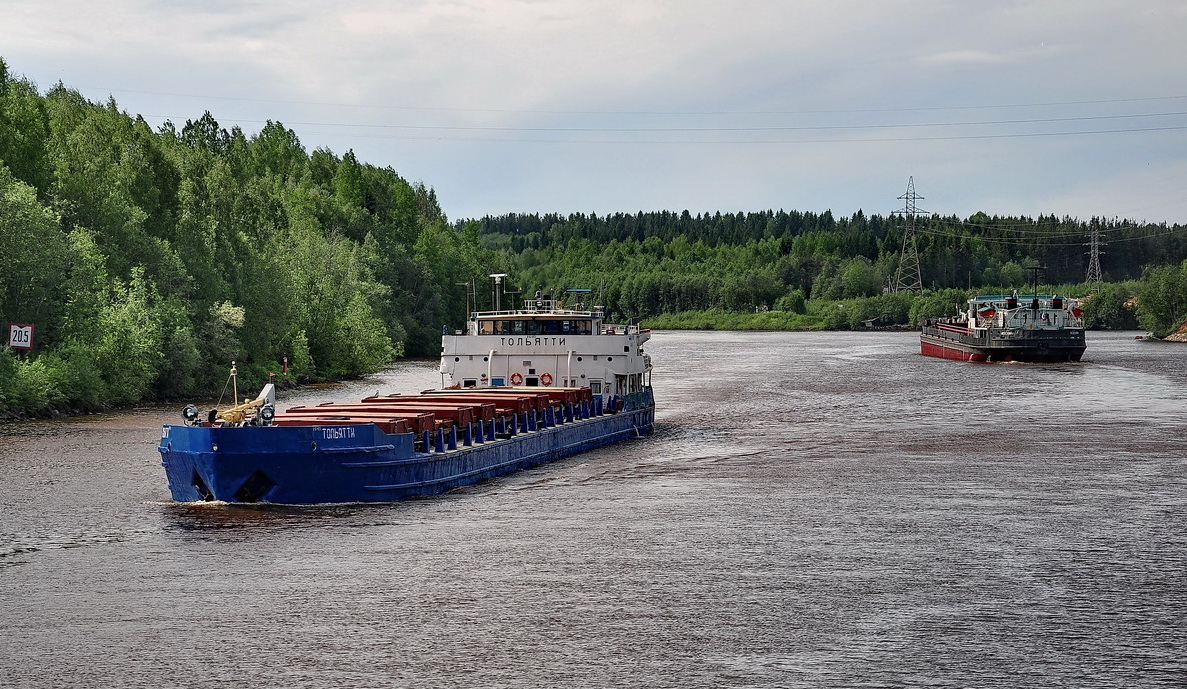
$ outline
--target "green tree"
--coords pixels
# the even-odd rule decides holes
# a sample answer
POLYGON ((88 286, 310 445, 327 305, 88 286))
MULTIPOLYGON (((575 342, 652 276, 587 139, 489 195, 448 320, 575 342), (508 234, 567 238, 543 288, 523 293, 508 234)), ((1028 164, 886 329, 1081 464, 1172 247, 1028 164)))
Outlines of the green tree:
POLYGON ((157 379, 163 360, 163 336, 158 308, 159 296, 152 285, 146 281, 139 269, 134 269, 129 284, 116 286, 111 303, 100 313, 101 327, 104 333, 98 348, 100 369, 107 380, 109 398, 118 403, 129 403, 143 398, 157 379))
POLYGON ((1182 264, 1165 266, 1149 270, 1140 283, 1137 316, 1140 325, 1157 337, 1162 337, 1174 331, 1187 319, 1187 259, 1182 264))
POLYGON ((848 260, 842 265, 839 276, 841 296, 845 298, 874 296, 881 292, 881 280, 870 260, 864 256, 857 256, 848 260))
POLYGON ((1098 291, 1082 301, 1084 325, 1090 329, 1125 330, 1137 329, 1138 325, 1135 302, 1137 283, 1112 283, 1101 285, 1098 291))
POLYGON ((962 290, 954 289, 947 289, 938 291, 926 291, 915 299, 910 308, 908 318, 911 325, 918 326, 928 319, 952 316, 963 310, 967 305, 968 294, 962 290))
POLYGON ((5 245, 0 254, 0 321, 31 323, 39 328, 39 340, 44 345, 51 344, 56 337, 61 313, 61 293, 65 277, 67 246, 53 212, 38 201, 35 189, 15 178, 8 169, 0 166, 0 237, 4 237, 5 245))
POLYGON ((800 314, 806 313, 806 300, 802 291, 797 289, 790 292, 776 301, 775 308, 777 310, 800 314))
MULTIPOLYGON (((1017 262, 1013 261, 1007 261, 1001 268, 999 273, 1000 277, 1000 285, 1006 288, 1024 288, 1028 283, 1029 276, 1027 270, 1017 262)), ((1034 263, 1028 261, 1028 265, 1034 263)))
POLYGON ((51 172, 47 150, 50 133, 49 117, 44 102, 29 81, 9 78, 6 62, 0 57, 0 165, 6 166, 16 178, 30 185, 41 195, 48 191, 51 172))

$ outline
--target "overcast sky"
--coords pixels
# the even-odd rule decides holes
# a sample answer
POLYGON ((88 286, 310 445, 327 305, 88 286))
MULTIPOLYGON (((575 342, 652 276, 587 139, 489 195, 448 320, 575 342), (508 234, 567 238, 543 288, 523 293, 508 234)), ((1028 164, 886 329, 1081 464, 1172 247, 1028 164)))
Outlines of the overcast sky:
POLYGON ((269 118, 294 129, 307 151, 326 146, 432 187, 451 220, 512 212, 754 211, 772 209, 888 214, 900 208, 909 177, 913 177, 919 208, 944 215, 1003 214, 1097 217, 1187 223, 1187 4, 1182 0, 727 0, 337 0, 192 0, 184 3, 146 0, 0 0, 0 53, 13 73, 35 82, 43 93, 60 80, 94 102, 114 97, 120 108, 157 126, 168 118, 179 127, 209 110, 221 124, 255 134, 269 118))

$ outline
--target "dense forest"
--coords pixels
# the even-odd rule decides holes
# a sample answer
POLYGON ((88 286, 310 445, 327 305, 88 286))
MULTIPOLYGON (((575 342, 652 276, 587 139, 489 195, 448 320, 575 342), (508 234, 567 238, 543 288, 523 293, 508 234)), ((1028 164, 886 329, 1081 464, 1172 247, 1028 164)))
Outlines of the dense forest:
POLYGON ((442 214, 433 190, 406 181, 392 169, 361 163, 352 152, 306 151, 293 131, 271 121, 253 136, 221 127, 209 112, 179 127, 169 122, 154 132, 143 119, 120 111, 115 102, 91 103, 60 83, 42 94, 28 81, 12 76, 0 60, 0 237, 0 322, 35 325, 32 351, 0 350, 0 411, 93 408, 143 399, 216 393, 224 387, 232 360, 237 364, 241 387, 258 386, 288 358, 291 379, 342 378, 376 370, 401 355, 437 355, 442 324, 463 318, 466 291, 456 285, 490 273, 499 260, 480 249, 477 234, 456 231, 442 214))
MULTIPOLYGON (((926 305, 914 294, 894 294, 908 219, 896 214, 867 216, 861 210, 849 217, 779 210, 732 214, 653 213, 598 215, 514 215, 484 218, 462 226, 477 227, 485 245, 511 254, 517 270, 529 284, 594 287, 612 315, 654 317, 693 311, 808 313, 815 306, 828 309, 822 317, 799 322, 829 328, 852 327, 875 317, 887 323, 917 323, 920 317, 950 313, 975 288, 986 290, 1032 289, 1032 266, 1042 266, 1039 276, 1044 287, 1080 296, 1105 293, 1095 308, 1099 311, 1104 301, 1131 301, 1143 276, 1160 267, 1177 266, 1187 258, 1187 228, 1094 219, 1086 222, 1064 217, 992 217, 979 213, 969 218, 922 216, 913 218, 921 285, 933 300, 926 305), (1104 247, 1099 259, 1105 284, 1127 285, 1120 290, 1085 282, 1089 239, 1094 231, 1104 247), (852 308, 837 310, 837 302, 852 308)), ((1135 311, 1126 318, 1101 321, 1100 327, 1137 327, 1135 311)), ((777 325, 789 322, 785 316, 765 316, 753 320, 777 325)))
POLYGON ((293 130, 270 120, 257 134, 223 128, 211 114, 153 129, 140 117, 121 111, 114 100, 94 104, 61 83, 42 93, 30 81, 11 75, 0 58, 0 324, 33 324, 32 349, 0 348, 0 414, 93 409, 140 400, 219 394, 233 360, 243 390, 260 384, 288 362, 288 380, 334 379, 374 372, 399 356, 432 357, 439 353, 441 329, 461 327, 467 309, 492 308, 489 273, 509 273, 517 290, 590 288, 612 318, 644 317, 654 327, 805 329, 863 327, 865 323, 908 324, 954 311, 973 289, 1027 289, 1033 265, 1042 265, 1045 288, 1085 298, 1088 323, 1093 327, 1142 328, 1164 335, 1187 318, 1187 229, 1092 218, 915 217, 921 292, 895 290, 907 219, 898 214, 841 216, 800 212, 513 215, 449 222, 432 189, 357 159, 353 151, 306 150, 293 130), (1086 242, 1093 231, 1103 240, 1102 282, 1085 283, 1086 242))

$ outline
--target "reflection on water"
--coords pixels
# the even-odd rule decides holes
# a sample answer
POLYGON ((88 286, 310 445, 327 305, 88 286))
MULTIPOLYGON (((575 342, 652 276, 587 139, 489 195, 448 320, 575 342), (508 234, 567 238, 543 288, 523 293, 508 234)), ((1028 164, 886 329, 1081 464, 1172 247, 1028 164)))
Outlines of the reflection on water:
POLYGON ((342 524, 375 526, 398 524, 421 499, 396 504, 366 503, 314 505, 241 504, 217 502, 201 502, 179 503, 168 501, 158 503, 161 511, 164 525, 186 532, 233 530, 287 530, 295 528, 319 528, 326 524, 342 524))
POLYGON ((350 518, 357 514, 357 510, 338 506, 300 506, 257 504, 245 505, 216 502, 168 503, 161 503, 167 521, 177 528, 189 531, 215 529, 246 529, 297 526, 327 520, 350 518))
MULTIPOLYGON (((1187 591, 1187 464, 1183 452, 1187 349, 1134 341, 1131 334, 1091 334, 1084 363, 1069 365, 968 364, 920 357, 913 333, 713 333, 657 333, 647 347, 655 359, 659 427, 654 435, 427 500, 395 504, 292 507, 170 503, 155 447, 160 425, 176 417, 172 408, 3 427, 0 437, 0 579, 9 595, 0 596, 0 684, 7 686, 194 686, 247 679, 267 685, 493 687, 1178 686, 1185 674, 1187 591)), ((438 385, 434 363, 413 362, 371 381, 290 393, 282 406, 438 385)))

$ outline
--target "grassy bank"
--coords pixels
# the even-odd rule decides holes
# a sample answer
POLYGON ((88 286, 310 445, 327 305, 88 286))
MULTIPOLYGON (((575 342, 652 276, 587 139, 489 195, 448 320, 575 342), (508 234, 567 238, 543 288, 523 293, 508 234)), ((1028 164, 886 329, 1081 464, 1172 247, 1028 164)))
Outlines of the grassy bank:
POLYGON ((717 310, 689 311, 674 314, 668 314, 646 319, 645 324, 652 329, 669 330, 724 330, 747 331, 807 331, 824 329, 824 319, 815 315, 776 311, 756 313, 740 313, 717 310))

